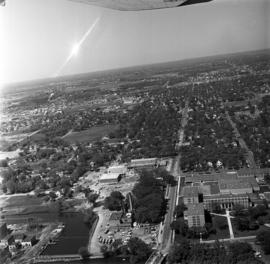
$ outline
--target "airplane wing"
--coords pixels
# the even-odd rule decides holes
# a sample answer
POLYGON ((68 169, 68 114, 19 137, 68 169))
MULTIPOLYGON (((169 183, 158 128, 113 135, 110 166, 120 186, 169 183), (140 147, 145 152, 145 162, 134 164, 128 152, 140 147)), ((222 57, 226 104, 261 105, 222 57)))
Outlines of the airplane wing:
POLYGON ((86 4, 100 6, 108 8, 113 9, 124 11, 131 11, 148 10, 165 8, 169 8, 178 7, 184 5, 188 5, 206 2, 213 1, 211 0, 68 0, 71 1, 78 2, 86 4))

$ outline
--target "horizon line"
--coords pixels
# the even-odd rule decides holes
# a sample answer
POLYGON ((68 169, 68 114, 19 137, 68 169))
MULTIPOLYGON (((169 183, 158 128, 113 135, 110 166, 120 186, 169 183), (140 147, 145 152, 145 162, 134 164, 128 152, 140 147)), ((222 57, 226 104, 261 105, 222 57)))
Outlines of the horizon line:
POLYGON ((2 83, 2 90, 6 88, 11 87, 18 85, 19 86, 36 82, 43 82, 51 80, 57 80, 79 76, 83 75, 100 73, 104 72, 113 71, 117 71, 131 68, 136 67, 144 67, 157 65, 162 64, 178 62, 185 61, 208 58, 213 57, 228 55, 240 54, 242 53, 261 52, 270 50, 270 48, 264 48, 266 49, 250 50, 235 52, 225 53, 206 55, 207 56, 192 57, 186 58, 167 61, 163 61, 150 63, 140 64, 136 64, 127 66, 112 68, 110 68, 102 70, 97 70, 85 72, 70 74, 62 75, 55 77, 47 77, 34 79, 30 79, 19 81, 10 82, 2 83))

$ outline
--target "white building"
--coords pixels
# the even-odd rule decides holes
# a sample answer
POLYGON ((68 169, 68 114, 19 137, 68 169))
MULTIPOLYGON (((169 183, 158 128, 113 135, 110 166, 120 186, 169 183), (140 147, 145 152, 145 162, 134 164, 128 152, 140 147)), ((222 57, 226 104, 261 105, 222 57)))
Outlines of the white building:
POLYGON ((119 173, 105 173, 107 174, 102 174, 99 178, 99 182, 102 183, 118 183, 120 181, 121 177, 119 173))

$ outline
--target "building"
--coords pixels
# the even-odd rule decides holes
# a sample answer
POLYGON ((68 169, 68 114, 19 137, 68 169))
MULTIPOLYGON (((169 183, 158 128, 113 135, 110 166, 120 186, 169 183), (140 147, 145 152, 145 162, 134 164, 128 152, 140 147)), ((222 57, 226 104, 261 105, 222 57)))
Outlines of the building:
POLYGON ((21 242, 22 248, 25 248, 33 246, 36 242, 36 237, 34 236, 29 236, 27 237, 21 242))
POLYGON ((199 202, 199 187, 197 186, 186 186, 182 188, 181 196, 183 196, 183 201, 185 205, 192 204, 200 203, 199 202))
POLYGON ((251 184, 246 180, 245 181, 237 179, 235 180, 220 180, 219 183, 220 193, 223 194, 238 194, 253 193, 253 189, 251 184))
POLYGON ((185 214, 188 222, 188 226, 189 228, 196 227, 204 227, 205 223, 205 220, 204 207, 202 203, 198 203, 196 204, 188 204, 187 207, 187 211, 185 211, 185 214))
POLYGON ((159 159, 155 158, 147 158, 143 159, 134 159, 130 161, 132 162, 130 162, 128 167, 130 168, 137 169, 148 169, 155 168, 157 165, 157 160, 159 159))
POLYGON ((122 175, 126 174, 127 170, 126 166, 124 165, 119 165, 115 166, 111 166, 107 169, 107 173, 118 173, 122 175))
POLYGON ((10 246, 15 242, 14 239, 13 235, 7 235, 6 237, 1 239, 0 242, 0 248, 7 248, 5 247, 10 246))
POLYGON ((106 183, 113 184, 118 183, 121 179, 121 175, 118 173, 105 173, 107 174, 102 174, 99 179, 99 182, 102 183, 106 183))
POLYGON ((213 211, 214 207, 218 204, 223 209, 229 209, 229 210, 233 209, 233 208, 235 204, 239 204, 246 208, 249 206, 249 196, 246 194, 216 194, 214 195, 207 195, 203 197, 203 202, 205 209, 210 210, 208 211, 213 211))

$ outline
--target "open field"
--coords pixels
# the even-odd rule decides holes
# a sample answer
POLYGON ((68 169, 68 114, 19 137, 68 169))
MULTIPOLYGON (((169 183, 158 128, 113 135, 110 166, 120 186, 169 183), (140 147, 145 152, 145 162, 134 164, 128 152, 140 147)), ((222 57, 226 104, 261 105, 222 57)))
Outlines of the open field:
POLYGON ((87 142, 93 142, 93 141, 101 139, 103 137, 108 135, 108 134, 116 129, 117 129, 117 125, 106 125, 102 126, 99 126, 93 127, 90 129, 85 130, 78 132, 73 132, 69 133, 62 138, 70 144, 78 142, 80 143, 87 142))

